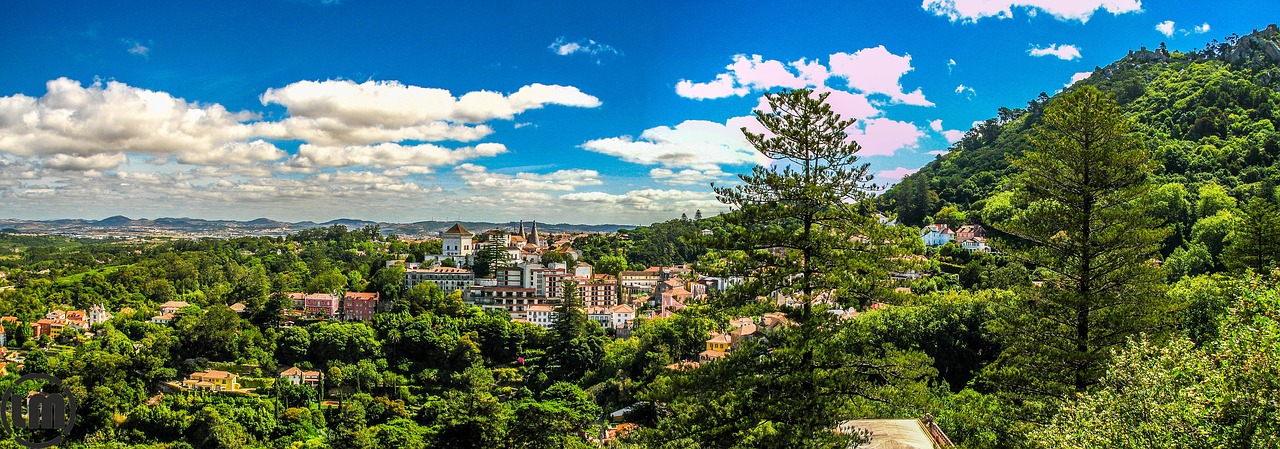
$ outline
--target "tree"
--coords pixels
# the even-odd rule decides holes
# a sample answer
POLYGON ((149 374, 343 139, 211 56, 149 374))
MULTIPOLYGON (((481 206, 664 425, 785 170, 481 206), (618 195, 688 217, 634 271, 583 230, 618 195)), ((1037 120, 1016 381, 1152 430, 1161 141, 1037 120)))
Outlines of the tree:
POLYGON ((508 262, 506 249, 502 246, 496 243, 481 244, 476 253, 472 268, 477 278, 486 278, 492 275, 495 268, 505 265, 508 262))
POLYGON ((626 258, 620 255, 605 255, 597 260, 593 272, 598 273, 616 275, 627 268, 627 262, 626 258))
POLYGON ((992 226, 1031 244, 1026 246, 1010 240, 998 240, 999 248, 1047 272, 1044 287, 1028 290, 1020 304, 996 322, 1008 346, 996 363, 988 367, 988 377, 1005 391, 1026 398, 1061 398, 1072 392, 1083 392, 1096 383, 1106 368, 1105 361, 1110 351, 1141 331, 1154 330, 1166 306, 1162 300, 1160 271, 1150 262, 1169 232, 1148 209, 1151 186, 1147 178, 1153 164, 1143 145, 1131 132, 1132 124, 1124 118, 1114 100, 1091 86, 1084 86, 1051 101, 1030 138, 1033 148, 1013 163, 1021 172, 1016 181, 1028 203, 1010 219, 992 226))
POLYGON ((756 111, 756 119, 769 132, 758 134, 743 130, 748 141, 761 153, 776 162, 769 167, 755 166, 751 174, 740 175, 742 186, 714 188, 719 200, 732 210, 723 216, 724 231, 706 239, 716 263, 699 267, 715 275, 744 277, 745 281, 714 300, 727 313, 757 313, 780 304, 793 326, 779 326, 762 341, 743 343, 724 360, 709 363, 700 368, 658 378, 645 396, 660 405, 657 428, 638 437, 660 441, 685 438, 670 444, 707 447, 848 447, 856 438, 832 432, 842 420, 851 419, 855 398, 879 397, 880 387, 907 376, 904 367, 920 368, 919 359, 899 359, 883 346, 859 345, 851 328, 824 310, 828 301, 844 306, 866 305, 885 288, 885 264, 896 250, 891 243, 901 237, 875 219, 867 164, 859 163, 859 145, 846 134, 854 121, 841 119, 826 102, 827 95, 804 89, 766 95, 770 112, 756 111))
POLYGON ((1229 266, 1250 268, 1256 271, 1263 271, 1269 266, 1275 264, 1280 254, 1280 208, 1265 198, 1256 197, 1246 202, 1242 209, 1228 240, 1225 258, 1229 266))
POLYGON ((586 373, 598 366, 604 354, 604 344, 606 339, 602 328, 588 318, 582 298, 577 294, 577 280, 565 280, 562 284, 562 296, 555 308, 557 315, 551 330, 552 341, 547 350, 549 376, 552 380, 573 381, 581 380, 586 373))

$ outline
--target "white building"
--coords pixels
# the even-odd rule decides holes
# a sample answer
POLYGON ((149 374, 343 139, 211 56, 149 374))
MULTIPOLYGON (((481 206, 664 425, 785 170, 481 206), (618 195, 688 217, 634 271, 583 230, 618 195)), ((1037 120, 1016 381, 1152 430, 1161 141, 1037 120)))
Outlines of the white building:
POLYGON ((442 234, 442 252, 444 256, 455 256, 470 257, 474 252, 475 248, 472 239, 474 234, 468 231, 459 224, 456 223, 442 234))
POLYGON ((527 320, 531 323, 550 330, 559 314, 551 307, 546 305, 533 305, 528 307, 526 314, 527 320))
POLYGON ((955 237, 955 233, 945 224, 931 224, 921 229, 921 238, 926 246, 940 246, 952 241, 955 237))
POLYGON ((443 291, 447 294, 460 289, 465 293, 475 282, 474 273, 470 270, 451 267, 434 267, 429 269, 410 269, 405 271, 405 284, 407 290, 422 282, 433 282, 443 291))

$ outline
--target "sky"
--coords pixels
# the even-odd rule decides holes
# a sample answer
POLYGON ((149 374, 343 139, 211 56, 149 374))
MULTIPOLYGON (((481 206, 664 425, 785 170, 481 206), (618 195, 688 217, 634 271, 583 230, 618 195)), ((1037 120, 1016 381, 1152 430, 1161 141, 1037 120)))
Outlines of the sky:
POLYGON ((942 154, 976 122, 995 116, 999 107, 1023 107, 1041 92, 1052 93, 1140 47, 1190 50, 1280 21, 1280 3, 1273 0, 1215 2, 1116 0, 965 0, 784 2, 385 2, 358 0, 271 0, 204 2, 17 1, 0 7, 0 218, 42 219, 103 217, 312 220, 351 218, 396 222, 447 220, 640 224, 725 210, 710 187, 736 184, 736 175, 771 162, 745 142, 741 128, 760 129, 752 116, 766 93, 794 87, 826 92, 834 111, 857 120, 848 131, 879 185, 890 185, 942 154))

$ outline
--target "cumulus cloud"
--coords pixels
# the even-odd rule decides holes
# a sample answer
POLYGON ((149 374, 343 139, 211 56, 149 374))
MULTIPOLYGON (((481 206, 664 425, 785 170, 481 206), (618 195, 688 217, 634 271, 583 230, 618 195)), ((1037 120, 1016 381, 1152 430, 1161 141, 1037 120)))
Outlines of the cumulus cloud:
POLYGON ((1156 30, 1167 37, 1172 37, 1175 31, 1175 22, 1171 20, 1167 20, 1157 24, 1155 27, 1156 30))
POLYGON ((718 168, 706 170, 687 169, 679 170, 674 170, 663 168, 655 168, 650 170, 649 174, 651 178, 660 183, 672 185, 704 185, 720 179, 728 175, 718 168))
POLYGON ((963 84, 959 84, 955 89, 955 93, 958 95, 965 95, 971 99, 976 95, 976 91, 971 87, 967 86, 963 84))
POLYGON ((594 58, 596 63, 599 64, 603 62, 603 56, 619 56, 623 53, 610 45, 600 43, 591 39, 582 39, 575 41, 568 40, 564 35, 554 40, 547 48, 554 53, 561 56, 570 56, 576 54, 588 55, 594 58))
POLYGON ((297 153, 288 162, 292 167, 317 168, 368 166, 383 168, 397 167, 404 170, 408 167, 420 167, 419 173, 429 172, 431 167, 457 164, 463 161, 483 157, 489 157, 508 152, 504 144, 494 143, 483 143, 475 146, 451 149, 432 144, 402 145, 395 143, 384 143, 376 145, 327 146, 307 144, 300 145, 297 153))
POLYGON ((493 129, 480 123, 496 119, 511 120, 516 114, 550 105, 591 108, 600 106, 600 100, 571 86, 535 84, 527 85, 509 95, 488 91, 469 92, 456 99, 448 90, 407 85, 394 81, 368 81, 358 84, 348 80, 299 81, 281 88, 269 89, 259 98, 264 105, 277 104, 285 107, 290 117, 278 123, 260 125, 259 132, 265 136, 283 139, 299 139, 323 145, 364 144, 410 140, 432 141, 451 140, 464 142, 477 140, 492 133, 493 129))
POLYGON ((1069 44, 1065 45, 1052 44, 1047 47, 1032 46, 1028 51, 1028 54, 1034 57, 1053 56, 1068 61, 1080 58, 1081 54, 1078 48, 1074 45, 1069 44))
POLYGON ((682 97, 694 99, 713 99, 737 96, 778 88, 825 88, 829 78, 840 78, 848 85, 849 89, 863 95, 885 95, 893 102, 921 106, 933 106, 918 88, 911 92, 905 92, 899 79, 912 70, 910 55, 895 55, 882 46, 860 50, 852 54, 841 52, 830 55, 826 66, 815 60, 800 59, 789 63, 764 58, 759 55, 735 55, 724 73, 717 74, 712 81, 696 82, 685 79, 676 82, 676 93, 682 97))
POLYGON ((882 94, 888 96, 895 102, 919 106, 934 106, 925 97, 920 88, 909 93, 905 93, 900 81, 901 77, 913 70, 910 54, 898 56, 890 52, 883 46, 864 49, 851 54, 841 52, 831 55, 829 62, 832 76, 844 78, 851 88, 869 94, 882 94))
POLYGON ((89 157, 95 154, 137 153, 158 154, 207 153, 227 143, 244 140, 252 135, 252 126, 243 123, 257 117, 249 112, 230 113, 222 105, 190 103, 165 93, 132 87, 116 81, 96 82, 87 87, 66 77, 46 82, 47 94, 38 98, 18 94, 0 98, 0 152, 26 156, 60 154, 89 157))
POLYGON ((1193 32, 1197 34, 1202 34, 1206 33, 1210 31, 1210 26, 1207 22, 1197 26, 1193 27, 1193 32))
POLYGON ((1078 21, 1085 24, 1097 10, 1103 10, 1114 15, 1137 12, 1142 12, 1141 0, 923 0, 922 8, 938 16, 946 17, 953 22, 975 23, 981 19, 992 17, 1000 19, 1013 18, 1013 8, 1024 9, 1029 16, 1034 16, 1039 12, 1047 13, 1060 21, 1078 21))
POLYGON ((641 189, 629 191, 621 194, 613 194, 602 192, 581 192, 562 195, 558 198, 566 201, 594 207, 613 208, 622 208, 645 211, 716 210, 723 208, 723 204, 719 203, 710 191, 689 191, 670 189, 641 189))
POLYGON ((659 165, 665 168, 691 168, 697 170, 720 170, 720 165, 744 165, 768 161, 748 143, 739 128, 731 125, 699 120, 687 120, 673 127, 661 126, 647 129, 637 138, 625 136, 592 140, 582 144, 581 148, 594 152, 615 156, 627 162, 645 165, 659 165))
POLYGON ((917 126, 909 122, 899 121, 881 117, 868 120, 862 129, 854 129, 849 131, 849 137, 853 140, 858 142, 862 148, 858 155, 863 156, 892 156, 897 150, 915 147, 924 134, 917 126))
POLYGON ((930 121, 930 129, 943 135, 949 145, 956 142, 963 138, 964 132, 959 130, 945 130, 941 119, 930 121))
POLYGON ((890 170, 882 170, 876 173, 874 178, 878 180, 885 180, 900 181, 906 176, 917 172, 920 168, 913 169, 909 169, 902 167, 898 167, 890 170))
POLYGON ((488 194, 497 193, 539 191, 572 191, 581 186, 603 185, 603 181, 599 180, 600 174, 594 170, 575 169, 561 170, 544 174, 522 172, 512 175, 489 172, 486 167, 468 163, 454 167, 454 172, 464 181, 466 186, 474 190, 488 194))
POLYGON ((127 161, 127 157, 121 153, 109 154, 101 153, 83 157, 64 154, 57 154, 45 160, 44 167, 60 170, 102 170, 113 169, 123 164, 127 161))
POLYGON ((249 164, 254 162, 275 160, 285 157, 286 153, 270 143, 262 140, 254 140, 247 142, 231 142, 220 146, 210 151, 197 153, 184 153, 177 156, 177 161, 184 164, 211 166, 249 164))

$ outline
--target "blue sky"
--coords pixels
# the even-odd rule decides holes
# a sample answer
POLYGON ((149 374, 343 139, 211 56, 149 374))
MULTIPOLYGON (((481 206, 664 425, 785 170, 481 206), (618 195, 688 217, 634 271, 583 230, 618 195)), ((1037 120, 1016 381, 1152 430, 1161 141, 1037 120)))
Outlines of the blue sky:
POLYGON ((1142 46, 1187 50, 1280 21, 1275 1, 1197 3, 1126 0, 932 0, 901 2, 656 2, 623 6, 600 2, 414 2, 262 0, 250 2, 8 2, 0 21, 0 204, 0 218, 99 218, 111 215, 320 221, 343 217, 405 222, 433 219, 641 224, 721 209, 708 183, 726 184, 762 160, 740 137, 763 93, 789 87, 813 87, 829 92, 837 111, 860 120, 850 132, 882 184, 894 182, 933 159, 972 125, 1003 107, 1018 107, 1142 46))

